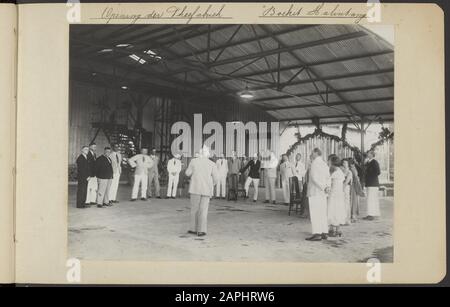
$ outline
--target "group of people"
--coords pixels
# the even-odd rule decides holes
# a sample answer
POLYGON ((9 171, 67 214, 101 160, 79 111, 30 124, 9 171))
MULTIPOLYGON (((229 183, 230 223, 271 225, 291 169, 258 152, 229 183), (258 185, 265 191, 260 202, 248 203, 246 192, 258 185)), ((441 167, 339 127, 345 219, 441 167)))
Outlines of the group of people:
MULTIPOLYGON (((316 147, 312 152, 310 157, 311 161, 307 177, 307 192, 312 230, 312 236, 305 239, 312 241, 321 241, 330 237, 343 236, 340 227, 356 221, 359 211, 359 207, 360 197, 365 195, 354 160, 352 158, 340 159, 337 155, 333 154, 328 157, 328 164, 323 160, 321 150, 316 147)), ((367 215, 364 219, 369 220, 373 220, 380 216, 379 200, 378 196, 380 168, 378 162, 374 159, 375 155, 374 151, 369 151, 367 155, 367 161, 365 165, 364 179, 367 190, 367 215)))
MULTIPOLYGON (((76 161, 77 167, 77 178, 78 182, 77 193, 77 208, 85 208, 95 205, 100 208, 108 207, 118 202, 117 197, 119 182, 122 171, 122 165, 126 160, 123 158, 117 145, 110 147, 105 147, 102 155, 96 156, 96 143, 92 143, 88 146, 83 146, 81 152, 76 161)), ((136 201, 140 190, 141 200, 146 200, 152 197, 152 184, 155 188, 155 196, 161 199, 160 192, 159 174, 158 167, 159 159, 154 148, 149 156, 148 150, 144 148, 140 154, 135 155, 127 160, 130 167, 134 169, 134 178, 131 196, 131 201, 136 201)), ((169 179, 167 193, 167 198, 175 198, 181 167, 180 155, 175 155, 167 164, 169 179)))
POLYGON ((301 154, 297 154, 294 163, 289 162, 287 155, 283 155, 281 165, 273 152, 266 152, 262 158, 258 153, 253 154, 252 158, 245 162, 236 156, 236 152, 232 152, 231 158, 225 159, 220 153, 216 162, 219 177, 215 197, 225 199, 227 184, 227 180, 229 190, 234 194, 233 197, 236 198, 238 189, 239 177, 245 175, 244 188, 246 198, 250 198, 249 191, 251 186, 253 186, 253 202, 257 202, 260 180, 264 174, 266 188, 265 193, 265 203, 276 203, 275 185, 278 174, 280 175, 283 188, 284 203, 287 204, 290 200, 289 181, 290 177, 294 180, 297 192, 301 191, 306 171, 305 165, 302 161, 301 154))
MULTIPOLYGON (((247 172, 244 185, 245 195, 248 199, 250 186, 253 185, 253 202, 257 201, 260 178, 263 171, 265 182, 265 203, 276 203, 275 182, 280 175, 284 204, 290 204, 291 188, 295 189, 296 195, 306 192, 313 235, 306 240, 317 241, 325 239, 329 236, 342 236, 340 227, 355 222, 359 212, 360 197, 365 195, 355 161, 351 158, 341 159, 333 154, 328 157, 328 164, 323 160, 321 150, 316 148, 311 152, 309 167, 305 167, 300 154, 296 154, 295 159, 292 163, 286 154, 282 155, 280 163, 273 152, 266 152, 261 157, 257 154, 244 164, 234 151, 228 160, 221 153, 214 159, 210 157, 209 148, 203 147, 191 161, 185 171, 185 175, 190 178, 189 191, 191 202, 191 227, 188 232, 201 236, 206 235, 208 206, 211 198, 215 196, 224 199, 229 191, 237 193, 239 176, 247 172), (303 191, 304 184, 307 190, 303 191)), ((126 161, 122 156, 117 145, 105 147, 102 155, 97 158, 96 143, 87 146, 83 146, 76 162, 78 174, 77 207, 84 208, 94 205, 100 208, 108 207, 118 202, 117 195, 120 177, 124 160, 134 171, 134 180, 131 195, 131 201, 137 201, 140 192, 140 199, 144 201, 152 196, 152 182, 155 186, 155 196, 161 199, 158 166, 159 159, 154 148, 149 156, 146 148, 126 161)), ((378 195, 378 177, 380 170, 378 163, 374 158, 375 153, 370 150, 365 168, 365 183, 367 194, 367 220, 372 220, 380 215, 378 195)), ((182 169, 181 154, 176 154, 167 163, 168 181, 167 198, 176 199, 180 173, 182 169)))
POLYGON ((109 147, 105 147, 102 155, 97 158, 96 149, 96 144, 93 143, 88 146, 82 146, 81 153, 76 160, 77 168, 77 178, 78 182, 77 189, 77 200, 76 204, 77 208, 86 208, 92 205, 102 208, 110 206, 116 202, 117 193, 121 171, 122 157, 117 146, 109 147))

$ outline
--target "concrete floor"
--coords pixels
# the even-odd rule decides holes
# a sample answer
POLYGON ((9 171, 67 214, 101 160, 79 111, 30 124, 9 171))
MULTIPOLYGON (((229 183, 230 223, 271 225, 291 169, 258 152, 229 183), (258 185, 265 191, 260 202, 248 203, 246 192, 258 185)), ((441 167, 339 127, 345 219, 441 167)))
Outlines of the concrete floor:
MULTIPOLYGON (((269 261, 304 262, 360 262, 375 256, 383 262, 393 262, 393 197, 381 198, 382 219, 372 222, 361 220, 349 226, 342 227, 343 236, 319 242, 311 242, 303 240, 310 235, 310 221, 294 215, 288 216, 288 207, 280 204, 275 205, 249 201, 229 202, 221 200, 211 200, 208 222, 208 236, 200 238, 186 233, 189 226, 189 199, 159 200, 129 202, 130 187, 122 184, 119 189, 120 203, 105 209, 93 207, 86 209, 75 209, 76 186, 69 186, 69 256, 82 259, 101 260, 215 261, 269 261)), ((363 202, 361 216, 365 215, 365 202, 363 202)), ((263 199, 264 189, 260 189, 260 199, 263 199)), ((281 191, 277 191, 278 199, 282 199, 281 191)))

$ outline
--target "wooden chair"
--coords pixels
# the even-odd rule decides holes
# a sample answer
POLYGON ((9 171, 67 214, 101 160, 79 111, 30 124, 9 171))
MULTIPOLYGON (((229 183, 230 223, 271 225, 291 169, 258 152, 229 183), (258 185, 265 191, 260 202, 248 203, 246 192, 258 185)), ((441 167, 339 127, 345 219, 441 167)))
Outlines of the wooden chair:
POLYGON ((302 190, 301 192, 299 187, 298 189, 298 181, 297 177, 293 177, 289 178, 290 195, 289 210, 288 215, 290 215, 293 208, 295 205, 295 213, 297 214, 302 203, 303 195, 302 190))
POLYGON ((228 201, 232 200, 237 201, 239 197, 244 198, 246 197, 246 195, 244 187, 239 181, 240 177, 238 174, 232 174, 227 177, 227 199, 228 201))

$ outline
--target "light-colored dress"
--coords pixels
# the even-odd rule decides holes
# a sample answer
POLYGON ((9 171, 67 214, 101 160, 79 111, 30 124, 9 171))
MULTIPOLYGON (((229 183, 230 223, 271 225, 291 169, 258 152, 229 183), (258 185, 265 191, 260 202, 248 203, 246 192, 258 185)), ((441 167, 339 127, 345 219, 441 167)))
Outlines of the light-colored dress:
POLYGON ((360 199, 359 197, 364 195, 360 180, 358 174, 356 167, 352 167, 351 169, 353 176, 352 183, 350 191, 351 205, 351 217, 352 219, 356 219, 358 217, 359 213, 360 199))
POLYGON ((344 173, 346 184, 344 184, 344 202, 345 206, 346 218, 345 224, 350 224, 351 222, 351 200, 350 191, 352 183, 353 177, 352 171, 348 170, 344 173))
POLYGON ((345 197, 343 183, 345 179, 345 175, 340 168, 336 168, 336 169, 331 175, 331 185, 330 192, 328 196, 328 224, 334 226, 339 226, 346 223, 346 218, 345 197))

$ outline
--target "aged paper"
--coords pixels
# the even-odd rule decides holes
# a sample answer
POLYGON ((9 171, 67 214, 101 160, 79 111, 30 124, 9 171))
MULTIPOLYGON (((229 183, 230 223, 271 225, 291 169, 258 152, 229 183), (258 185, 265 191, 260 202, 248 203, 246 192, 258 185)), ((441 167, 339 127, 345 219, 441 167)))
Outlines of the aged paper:
POLYGON ((13 207, 14 199, 13 174, 15 143, 15 100, 16 66, 16 42, 17 36, 15 35, 16 25, 16 5, 0 5, 0 35, 5 43, 0 54, 0 65, 2 73, 0 75, 0 138, 2 141, 0 148, 0 283, 10 283, 14 281, 14 247, 13 240, 14 220, 13 207))
MULTIPOLYGON (((309 24, 368 23, 366 16, 369 8, 364 4, 340 4, 340 15, 330 7, 319 7, 315 4, 304 4, 297 8, 291 8, 290 4, 248 3, 217 5, 208 11, 208 4, 187 4, 187 10, 211 12, 194 18, 190 15, 173 17, 173 4, 84 4, 77 8, 50 4, 19 6, 20 39, 19 44, 19 90, 17 154, 17 214, 16 281, 20 283, 67 283, 67 189, 69 42, 69 21, 94 24, 135 23, 302 23, 309 24)), ((445 276, 445 172, 444 97, 444 15, 438 6, 421 4, 383 4, 378 24, 395 25, 395 186, 394 263, 381 265, 381 283, 437 283, 445 276)), ((333 263, 266 263, 107 261, 81 261, 81 283, 204 284, 246 284, 355 283, 369 283, 367 276, 370 268, 366 263, 345 264, 333 263)))

